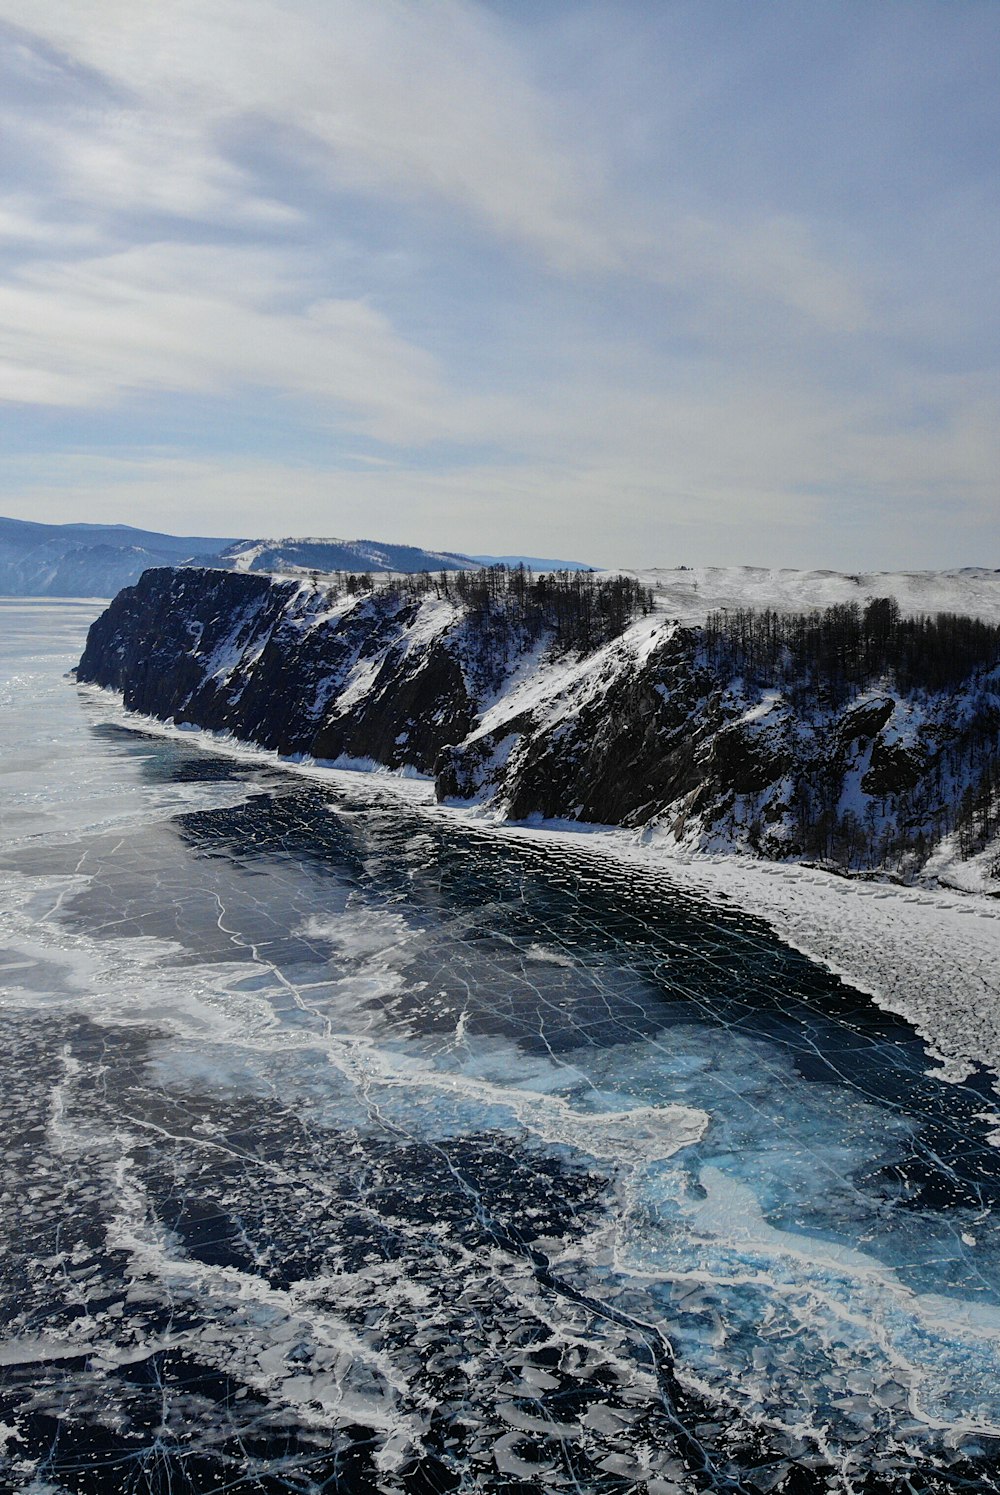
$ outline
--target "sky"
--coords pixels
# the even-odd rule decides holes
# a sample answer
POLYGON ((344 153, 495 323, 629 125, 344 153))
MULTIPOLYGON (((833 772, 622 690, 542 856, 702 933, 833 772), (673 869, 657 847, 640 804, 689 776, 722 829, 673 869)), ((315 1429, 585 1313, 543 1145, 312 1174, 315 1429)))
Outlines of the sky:
POLYGON ((878 569, 1000 564, 1000 108, 999 0, 767 0, 95 0, 0 0, 0 514, 54 522, 124 522, 183 534, 366 537, 471 552, 546 554, 611 566, 742 564, 878 569))

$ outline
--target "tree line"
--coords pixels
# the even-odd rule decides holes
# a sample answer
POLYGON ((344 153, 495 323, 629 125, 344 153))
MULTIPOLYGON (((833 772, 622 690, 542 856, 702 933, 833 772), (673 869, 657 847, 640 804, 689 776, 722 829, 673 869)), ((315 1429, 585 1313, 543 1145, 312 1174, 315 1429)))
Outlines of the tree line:
POLYGON ((921 866, 940 838, 953 832, 962 858, 981 852, 1000 832, 1000 718, 997 684, 988 677, 1000 664, 1000 626, 948 612, 904 618, 893 598, 872 598, 863 609, 856 603, 837 604, 822 611, 792 614, 746 608, 711 612, 702 633, 706 660, 724 679, 738 677, 749 687, 783 686, 791 703, 806 709, 816 701, 838 706, 857 692, 879 686, 902 693, 960 691, 964 705, 946 730, 919 748, 916 781, 888 795, 871 794, 861 812, 841 805, 843 765, 837 754, 795 775, 790 798, 795 839, 802 852, 853 869, 921 866))
POLYGON ((653 592, 628 575, 603 576, 587 571, 558 570, 536 574, 527 566, 508 567, 499 564, 472 571, 463 570, 404 574, 377 581, 368 573, 311 573, 314 585, 322 586, 332 595, 372 592, 416 601, 430 595, 458 602, 478 624, 487 646, 501 647, 505 634, 516 653, 524 644, 548 634, 559 648, 591 651, 621 634, 638 616, 648 614, 653 609, 653 592))
POLYGON ((824 688, 837 700, 888 678, 904 691, 915 689, 939 690, 959 685, 975 673, 987 671, 1000 664, 1000 626, 950 612, 903 618, 894 598, 872 598, 863 609, 855 602, 839 603, 820 611, 797 613, 744 609, 711 611, 704 626, 704 643, 709 662, 719 671, 755 684, 805 681, 824 688))

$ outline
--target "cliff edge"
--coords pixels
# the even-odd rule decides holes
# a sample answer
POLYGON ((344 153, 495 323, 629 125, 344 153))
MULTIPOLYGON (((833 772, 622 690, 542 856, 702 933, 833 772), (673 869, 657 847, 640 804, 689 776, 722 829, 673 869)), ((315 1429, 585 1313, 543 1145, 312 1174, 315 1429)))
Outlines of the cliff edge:
POLYGON ((907 619, 890 597, 838 604, 802 615, 758 610, 716 611, 697 624, 666 616, 652 591, 623 578, 526 578, 524 572, 402 578, 376 586, 349 576, 336 587, 250 574, 162 567, 121 592, 91 628, 77 678, 120 691, 129 710, 234 735, 284 755, 304 755, 345 766, 376 765, 434 776, 438 799, 481 805, 499 817, 556 819, 653 828, 690 849, 747 852, 770 858, 818 860, 847 871, 911 877, 944 854, 980 860, 983 886, 994 885, 1000 826, 1000 625, 950 614, 907 619))

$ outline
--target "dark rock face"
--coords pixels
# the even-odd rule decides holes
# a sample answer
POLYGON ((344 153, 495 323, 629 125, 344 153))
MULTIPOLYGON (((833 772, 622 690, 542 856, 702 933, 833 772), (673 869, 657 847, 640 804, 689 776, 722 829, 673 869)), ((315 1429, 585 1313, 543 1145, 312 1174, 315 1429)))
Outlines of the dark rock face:
MULTIPOLYGON (((596 679, 583 701, 552 729, 535 724, 529 715, 506 726, 520 736, 517 746, 506 759, 503 780, 509 814, 517 820, 533 814, 608 824, 641 825, 699 784, 698 752, 719 720, 719 706, 708 701, 716 682, 696 665, 691 633, 673 635, 635 671, 620 670, 613 660, 596 670, 596 679)), ((476 739, 451 751, 437 779, 440 797, 475 793, 476 759, 483 749, 476 739)))
POLYGON ((456 657, 445 638, 428 651, 407 650, 407 633, 415 608, 382 593, 356 600, 351 608, 333 613, 325 594, 293 582, 277 582, 265 575, 189 569, 146 571, 135 586, 124 589, 92 627, 77 678, 121 691, 128 710, 215 730, 224 730, 285 755, 308 754, 318 758, 369 758, 390 767, 409 765, 429 774, 443 746, 470 731, 475 712, 456 657), (361 673, 366 687, 345 704, 338 699, 352 672, 361 673))
POLYGON ((892 715, 894 708, 894 701, 881 699, 849 708, 842 717, 839 735, 842 745, 857 741, 868 741, 877 737, 892 715))
POLYGON ((777 782, 791 766, 791 757, 775 750, 772 743, 744 729, 737 723, 724 728, 718 732, 712 743, 707 764, 711 776, 721 789, 739 795, 749 795, 763 792, 777 782))
POLYGON ((356 597, 335 597, 307 583, 216 570, 158 569, 120 593, 92 628, 77 676, 121 691, 130 710, 231 733, 282 753, 370 762, 434 775, 438 799, 486 804, 509 818, 541 817, 633 826, 660 824, 691 846, 746 850, 769 857, 818 857, 858 871, 923 856, 958 821, 957 808, 996 763, 1000 684, 979 680, 975 689, 839 699, 813 681, 796 682, 789 693, 724 679, 708 664, 699 630, 671 625, 638 626, 586 656, 486 623, 443 590, 418 596, 390 587, 356 597))
POLYGON ((878 738, 873 746, 869 768, 861 780, 861 787, 868 794, 882 797, 911 790, 919 784, 927 765, 923 754, 896 743, 889 743, 878 738))

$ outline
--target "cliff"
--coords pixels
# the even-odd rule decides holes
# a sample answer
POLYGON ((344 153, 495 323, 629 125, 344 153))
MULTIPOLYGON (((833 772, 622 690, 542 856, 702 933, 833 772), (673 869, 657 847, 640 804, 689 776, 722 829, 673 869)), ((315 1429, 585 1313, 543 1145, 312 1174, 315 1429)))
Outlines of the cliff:
POLYGON ((170 568, 149 571, 117 596, 91 629, 77 678, 121 691, 127 708, 167 720, 225 731, 278 752, 346 763, 362 761, 434 775, 438 798, 482 806, 514 820, 534 816, 654 828, 693 849, 740 850, 774 858, 817 858, 849 870, 909 875, 924 865, 942 839, 966 855, 988 851, 999 829, 1000 630, 983 625, 963 654, 954 643, 955 623, 888 634, 882 605, 809 615, 811 628, 768 625, 771 654, 757 652, 753 670, 722 630, 676 621, 635 593, 601 592, 619 583, 575 583, 576 611, 565 615, 559 591, 542 592, 543 609, 513 595, 511 581, 465 596, 444 578, 337 594, 321 587, 258 575, 170 568), (906 642, 906 669, 895 670, 890 654, 906 642), (845 652, 845 626, 864 667, 845 652))

